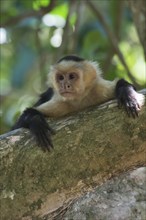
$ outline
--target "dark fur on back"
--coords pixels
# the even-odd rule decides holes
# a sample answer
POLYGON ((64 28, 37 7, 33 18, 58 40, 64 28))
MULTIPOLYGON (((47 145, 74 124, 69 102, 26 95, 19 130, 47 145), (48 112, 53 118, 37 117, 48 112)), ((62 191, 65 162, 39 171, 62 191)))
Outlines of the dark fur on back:
POLYGON ((84 61, 84 59, 75 55, 68 55, 66 56, 65 56, 57 61, 57 63, 59 63, 63 61, 72 61, 79 62, 84 61))

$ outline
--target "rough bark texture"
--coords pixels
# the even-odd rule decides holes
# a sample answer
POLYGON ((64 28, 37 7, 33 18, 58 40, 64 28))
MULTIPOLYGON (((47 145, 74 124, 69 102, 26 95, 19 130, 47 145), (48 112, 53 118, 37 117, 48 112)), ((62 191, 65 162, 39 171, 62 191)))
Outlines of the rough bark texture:
POLYGON ((146 60, 146 1, 144 0, 127 0, 127 1, 132 12, 133 18, 138 34, 139 38, 144 50, 145 58, 146 60))
POLYGON ((2 220, 14 220, 21 219, 25 220, 32 219, 63 219, 62 215, 75 199, 94 188, 113 176, 117 176, 120 173, 135 167, 140 166, 145 164, 146 146, 146 112, 144 107, 140 114, 139 118, 134 119, 127 116, 124 111, 117 108, 114 100, 99 107, 95 107, 84 112, 79 113, 54 122, 50 122, 57 132, 53 137, 53 141, 55 148, 49 153, 45 153, 37 147, 29 132, 21 129, 10 133, 1 137, 1 146, 0 150, 1 162, 0 170, 1 204, 0 211, 2 220), (56 215, 58 217, 52 217, 56 215))
POLYGON ((111 179, 101 186, 97 187, 91 192, 89 192, 77 199, 65 214, 62 219, 67 220, 142 220, 146 219, 146 167, 142 167, 130 172, 111 179))

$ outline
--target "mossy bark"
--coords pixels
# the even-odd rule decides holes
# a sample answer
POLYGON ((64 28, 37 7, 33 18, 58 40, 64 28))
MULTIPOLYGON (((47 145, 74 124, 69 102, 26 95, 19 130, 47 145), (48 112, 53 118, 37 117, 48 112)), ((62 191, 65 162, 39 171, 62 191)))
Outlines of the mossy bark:
POLYGON ((137 119, 129 118, 124 111, 117 108, 115 100, 98 107, 95 107, 62 119, 49 122, 56 131, 56 135, 52 137, 54 145, 54 149, 50 152, 44 152, 38 147, 28 131, 21 129, 9 133, 1 137, 1 153, 0 180, 1 192, 0 211, 2 220, 12 219, 13 220, 21 219, 25 220, 30 219, 46 219, 50 214, 61 210, 65 210, 69 203, 83 193, 104 182, 111 177, 129 169, 145 164, 146 160, 146 110, 145 106, 137 119))

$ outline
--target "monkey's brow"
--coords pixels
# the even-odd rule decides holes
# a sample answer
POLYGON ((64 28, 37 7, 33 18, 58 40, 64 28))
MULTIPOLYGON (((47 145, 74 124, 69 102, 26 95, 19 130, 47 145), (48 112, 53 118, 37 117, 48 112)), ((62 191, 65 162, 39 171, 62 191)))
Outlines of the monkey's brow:
POLYGON ((83 65, 80 63, 74 63, 70 65, 68 64, 69 65, 60 64, 62 63, 55 65, 54 64, 54 68, 57 72, 62 73, 74 72, 78 72, 79 69, 83 70, 81 69, 83 69, 83 65))

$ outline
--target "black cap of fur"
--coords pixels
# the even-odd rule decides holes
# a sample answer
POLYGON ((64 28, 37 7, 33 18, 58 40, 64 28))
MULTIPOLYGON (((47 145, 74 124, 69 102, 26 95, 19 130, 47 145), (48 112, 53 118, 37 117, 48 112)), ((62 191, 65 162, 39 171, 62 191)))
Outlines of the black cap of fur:
POLYGON ((72 61, 79 62, 84 61, 84 59, 75 55, 68 55, 64 57, 57 61, 59 62, 56 63, 59 63, 63 61, 72 61))

